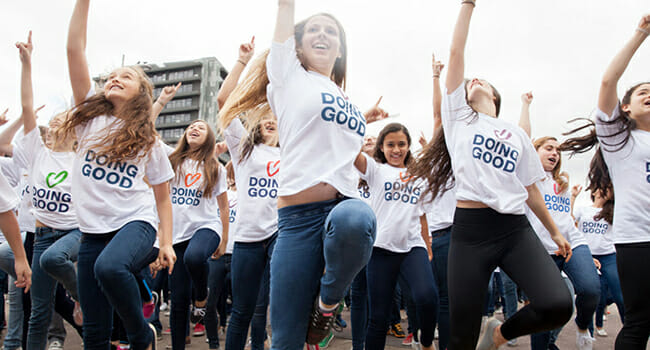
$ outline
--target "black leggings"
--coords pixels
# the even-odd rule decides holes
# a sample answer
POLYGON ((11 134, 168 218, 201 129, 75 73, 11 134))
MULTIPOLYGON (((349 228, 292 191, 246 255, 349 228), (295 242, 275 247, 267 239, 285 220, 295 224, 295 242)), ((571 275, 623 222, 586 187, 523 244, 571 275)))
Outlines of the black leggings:
POLYGON ((528 295, 530 303, 512 316, 501 326, 501 331, 506 340, 537 332, 554 329, 566 323, 570 319, 573 309, 572 297, 560 274, 559 270, 546 251, 524 215, 513 215, 501 214, 491 209, 469 209, 457 208, 451 234, 448 263, 448 287, 450 311, 450 335, 449 350, 475 350, 480 329, 481 317, 490 277, 497 265, 528 295))
POLYGON ((645 350, 650 334, 650 280, 648 273, 650 266, 650 242, 629 244, 616 244, 616 251, 617 266, 623 297, 625 316, 624 324, 616 339, 615 349, 619 350, 623 349, 628 350, 641 349, 645 350))

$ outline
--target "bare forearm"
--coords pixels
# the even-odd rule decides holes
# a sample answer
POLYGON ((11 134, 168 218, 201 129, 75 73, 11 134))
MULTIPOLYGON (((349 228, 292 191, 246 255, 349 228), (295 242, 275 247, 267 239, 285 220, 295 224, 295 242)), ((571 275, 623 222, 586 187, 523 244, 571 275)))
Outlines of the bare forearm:
POLYGON ((519 125, 526 133, 529 137, 531 137, 531 133, 530 112, 530 105, 523 103, 521 108, 521 112, 519 121, 519 125))
POLYGON ((273 41, 278 42, 283 42, 290 38, 294 34, 295 14, 295 4, 294 0, 278 0, 278 9, 276 21, 276 24, 273 41))
POLYGON ((89 0, 77 0, 70 22, 68 36, 67 48, 68 66, 73 95, 75 104, 82 103, 91 87, 90 76, 88 70, 87 59, 85 53, 87 37, 87 26, 89 6, 89 0))
POLYGON ((33 99, 32 74, 31 62, 22 63, 21 84, 21 93, 22 115, 21 115, 24 125, 24 133, 26 134, 36 127, 36 119, 34 114, 33 99))
POLYGON ((463 82, 464 76, 464 57, 470 22, 474 7, 471 3, 463 3, 455 26, 450 52, 449 66, 447 75, 446 84, 447 90, 450 92, 458 87, 463 82))
POLYGON ((643 42, 644 42, 648 35, 642 32, 637 30, 613 59, 607 68, 602 79, 598 103, 599 109, 606 113, 611 112, 618 103, 618 99, 616 90, 618 82, 629 64, 630 60, 643 42))
POLYGON ((245 63, 238 59, 234 66, 224 81, 218 93, 217 97, 218 107, 221 109, 232 92, 236 87, 242 73, 245 67, 245 63))
POLYGON ((20 231, 16 217, 12 210, 6 212, 0 213, 0 229, 5 237, 12 250, 16 260, 26 259, 26 255, 20 233, 20 231))
POLYGON ((436 130, 441 124, 441 115, 442 95, 442 91, 441 91, 439 75, 438 76, 434 76, 433 81, 433 125, 434 135, 436 130))

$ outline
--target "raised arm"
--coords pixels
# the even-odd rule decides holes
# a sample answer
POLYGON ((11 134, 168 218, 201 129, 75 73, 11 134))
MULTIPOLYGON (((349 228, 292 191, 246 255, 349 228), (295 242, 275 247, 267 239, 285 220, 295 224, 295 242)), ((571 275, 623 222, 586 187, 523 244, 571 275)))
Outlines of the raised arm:
POLYGON ((450 93, 460 86, 464 80, 464 59, 465 49, 471 18, 475 5, 475 0, 463 0, 454 31, 451 45, 448 72, 446 78, 446 86, 448 93, 450 93))
POLYGON ((68 34, 67 48, 68 66, 75 105, 83 102, 91 87, 91 82, 85 50, 86 50, 87 26, 89 6, 89 0, 77 0, 70 22, 68 34))
POLYGON ((525 132, 530 138, 531 136, 530 110, 530 106, 533 100, 532 92, 529 92, 522 94, 521 98, 522 102, 521 112, 519 121, 519 125, 525 132))
POLYGON ((440 76, 442 71, 445 65, 439 61, 436 61, 435 56, 436 55, 432 55, 433 84, 433 130, 434 135, 437 128, 441 126, 441 113, 442 97, 442 93, 440 85, 440 76))
POLYGON ((598 101, 598 108, 602 111, 608 114, 612 112, 618 103, 617 86, 619 80, 626 69, 631 59, 637 50, 650 33, 650 14, 646 14, 641 20, 636 30, 632 36, 614 58, 609 65, 603 76, 601 83, 598 101))
POLYGON ((282 43, 294 35, 295 15, 295 0, 278 0, 278 10, 276 20, 276 25, 273 40, 275 42, 282 43))
POLYGON ((22 67, 21 74, 21 95, 22 113, 21 117, 23 121, 24 129, 24 133, 27 134, 37 126, 36 122, 36 118, 33 105, 32 69, 31 66, 31 57, 33 49, 32 38, 32 33, 30 30, 27 42, 19 42, 15 44, 19 51, 19 55, 22 67))
POLYGON ((255 42, 254 44, 255 37, 253 36, 250 43, 244 43, 239 46, 239 56, 235 64, 225 79, 218 93, 217 98, 218 107, 221 109, 227 99, 235 88, 243 71, 253 56, 255 51, 255 42))
POLYGON ((167 86, 163 88, 160 95, 157 99, 152 106, 151 122, 155 122, 157 118, 167 103, 172 100, 175 95, 182 84, 180 81, 177 85, 173 85, 167 86))

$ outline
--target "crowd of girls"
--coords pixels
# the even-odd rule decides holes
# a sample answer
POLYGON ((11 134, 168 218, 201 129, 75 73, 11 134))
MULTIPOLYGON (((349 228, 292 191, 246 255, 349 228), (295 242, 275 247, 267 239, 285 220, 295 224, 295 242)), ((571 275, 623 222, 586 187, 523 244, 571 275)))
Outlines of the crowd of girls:
POLYGON ((46 349, 53 309, 81 333, 85 349, 125 348, 154 350, 159 330, 149 322, 158 298, 155 274, 169 273, 171 349, 185 349, 190 322, 205 324, 209 348, 219 348, 219 324, 226 325, 222 302, 231 294, 232 311, 226 334, 226 349, 243 350, 250 330, 252 349, 263 349, 269 345, 266 321, 269 307, 273 349, 299 349, 328 344, 344 298, 351 293, 353 349, 384 349, 397 285, 409 303, 409 337, 423 349, 435 349, 434 332, 439 329, 438 349, 492 349, 530 334, 532 349, 547 350, 575 310, 577 349, 593 349, 593 334, 606 336, 601 317, 612 296, 624 325, 616 340, 616 349, 644 349, 650 335, 650 286, 645 271, 650 268, 650 83, 636 84, 618 101, 616 84, 650 30, 650 14, 643 17, 634 34, 609 65, 602 79, 595 118, 576 128, 563 143, 556 136, 532 137, 529 108, 533 94, 524 94, 519 126, 500 119, 501 95, 487 80, 465 77, 465 53, 476 0, 462 0, 446 65, 433 58, 433 137, 418 154, 412 153, 411 132, 400 123, 388 123, 375 138, 365 133, 368 124, 388 117, 378 102, 364 113, 346 94, 348 48, 344 28, 333 15, 322 13, 295 22, 294 0, 280 0, 271 47, 255 57, 255 38, 239 47, 239 57, 218 92, 218 126, 197 119, 188 126, 175 148, 164 144, 155 131, 154 121, 181 85, 165 87, 154 102, 153 87, 143 70, 135 65, 111 71, 103 87, 93 88, 86 55, 89 0, 77 0, 69 24, 67 55, 74 107, 53 117, 43 139, 36 122, 31 79, 32 35, 16 45, 22 66, 21 83, 22 115, 0 134, 0 151, 11 157, 0 161, 0 227, 11 249, 0 245, 0 267, 12 276, 15 288, 32 289, 24 304, 24 330, 13 306, 5 348, 46 349), (488 319, 481 339, 481 318, 495 268, 511 286, 519 286, 527 302, 518 310, 516 296, 509 303, 506 320, 488 319), (582 186, 569 187, 569 176, 561 168, 561 152, 582 153, 596 147, 587 182, 593 206, 573 208, 582 186), (227 167, 220 165, 218 156, 228 150, 231 160, 227 167), (217 129, 226 141, 217 144, 217 129), (439 83, 446 66, 444 89, 439 83), (23 125, 15 143, 10 141, 23 125))

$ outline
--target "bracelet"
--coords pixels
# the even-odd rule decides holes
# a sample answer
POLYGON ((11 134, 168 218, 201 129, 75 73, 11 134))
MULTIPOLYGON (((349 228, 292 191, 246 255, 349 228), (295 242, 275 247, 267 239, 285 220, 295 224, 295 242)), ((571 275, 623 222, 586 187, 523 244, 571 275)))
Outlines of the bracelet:
POLYGON ((433 78, 440 78, 440 77, 439 73, 438 75, 435 75, 434 73, 433 78))
POLYGON ((476 5, 476 4, 475 0, 464 0, 461 2, 461 6, 463 4, 471 4, 474 8, 476 5))
POLYGON ((637 27, 636 30, 643 33, 647 36, 648 35, 650 35, 650 31, 647 30, 642 28, 637 27))
POLYGON ((240 63, 244 66, 248 65, 247 64, 247 63, 240 59, 239 59, 236 61, 240 63))

